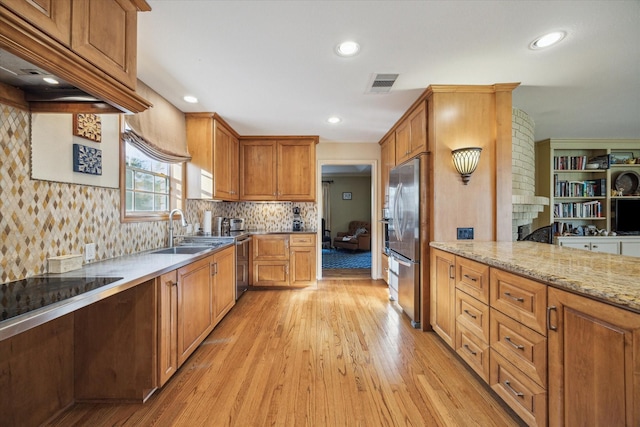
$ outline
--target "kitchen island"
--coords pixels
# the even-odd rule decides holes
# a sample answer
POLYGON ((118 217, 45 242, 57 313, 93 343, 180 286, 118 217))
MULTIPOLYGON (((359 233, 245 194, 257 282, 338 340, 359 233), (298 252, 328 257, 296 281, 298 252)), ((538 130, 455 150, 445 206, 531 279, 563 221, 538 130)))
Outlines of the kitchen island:
POLYGON ((534 242, 433 242, 431 246, 431 324, 435 332, 529 425, 640 425, 640 266, 635 257, 597 253, 534 242))

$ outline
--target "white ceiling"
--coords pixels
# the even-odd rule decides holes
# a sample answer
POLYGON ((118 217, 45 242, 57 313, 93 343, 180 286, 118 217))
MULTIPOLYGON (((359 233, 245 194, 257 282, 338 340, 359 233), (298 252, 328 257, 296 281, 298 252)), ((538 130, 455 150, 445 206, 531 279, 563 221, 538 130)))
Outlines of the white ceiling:
POLYGON ((429 84, 484 84, 521 82, 513 94, 513 105, 529 114, 536 123, 535 138, 640 138, 640 1, 230 1, 147 0, 153 11, 139 14, 138 77, 185 112, 207 111, 219 113, 240 135, 317 134, 323 142, 378 142, 429 84), (367 87, 375 73, 397 73, 401 74, 389 94, 366 94, 367 87), (543 51, 529 50, 528 45, 536 37, 553 30, 565 30, 568 34, 560 44, 543 51), (334 53, 335 46, 348 38, 361 44, 361 53, 353 58, 341 58, 334 53), (192 106, 181 99, 186 94, 196 95, 201 102, 192 106), (339 125, 330 125, 325 120, 333 114, 344 119, 339 125))

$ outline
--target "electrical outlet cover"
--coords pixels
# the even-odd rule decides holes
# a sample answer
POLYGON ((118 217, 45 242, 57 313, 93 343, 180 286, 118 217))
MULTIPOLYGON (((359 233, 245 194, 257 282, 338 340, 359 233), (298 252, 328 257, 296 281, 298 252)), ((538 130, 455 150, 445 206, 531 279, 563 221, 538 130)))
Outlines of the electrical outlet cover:
POLYGON ((473 227, 470 227, 466 228, 457 228, 457 239, 460 240, 473 240, 474 236, 474 229, 473 227))
POLYGON ((95 259, 96 257, 96 247, 95 243, 89 243, 85 245, 85 261, 90 261, 95 259))

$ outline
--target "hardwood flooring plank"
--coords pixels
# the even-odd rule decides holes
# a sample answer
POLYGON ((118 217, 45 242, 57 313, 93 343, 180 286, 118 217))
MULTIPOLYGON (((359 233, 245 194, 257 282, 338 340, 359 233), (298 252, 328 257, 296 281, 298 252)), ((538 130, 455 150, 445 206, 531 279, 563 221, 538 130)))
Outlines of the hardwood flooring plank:
POLYGON ((436 335, 414 329, 397 304, 388 300, 388 291, 383 282, 369 279, 333 279, 319 281, 317 287, 292 290, 264 290, 247 292, 168 383, 144 404, 77 404, 48 423, 52 426, 359 426, 519 426, 523 423, 484 385, 436 335))

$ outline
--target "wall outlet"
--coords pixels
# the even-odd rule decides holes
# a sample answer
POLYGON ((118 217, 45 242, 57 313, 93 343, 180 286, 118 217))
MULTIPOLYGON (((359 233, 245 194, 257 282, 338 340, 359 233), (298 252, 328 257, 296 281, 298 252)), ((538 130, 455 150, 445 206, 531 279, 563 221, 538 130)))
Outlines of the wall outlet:
POLYGON ((89 244, 85 244, 85 248, 84 252, 85 256, 85 261, 88 262, 94 260, 96 257, 96 247, 95 243, 87 243, 89 244))
POLYGON ((474 229, 473 227, 470 227, 466 228, 457 228, 457 239, 460 240, 470 240, 474 239, 474 229))

